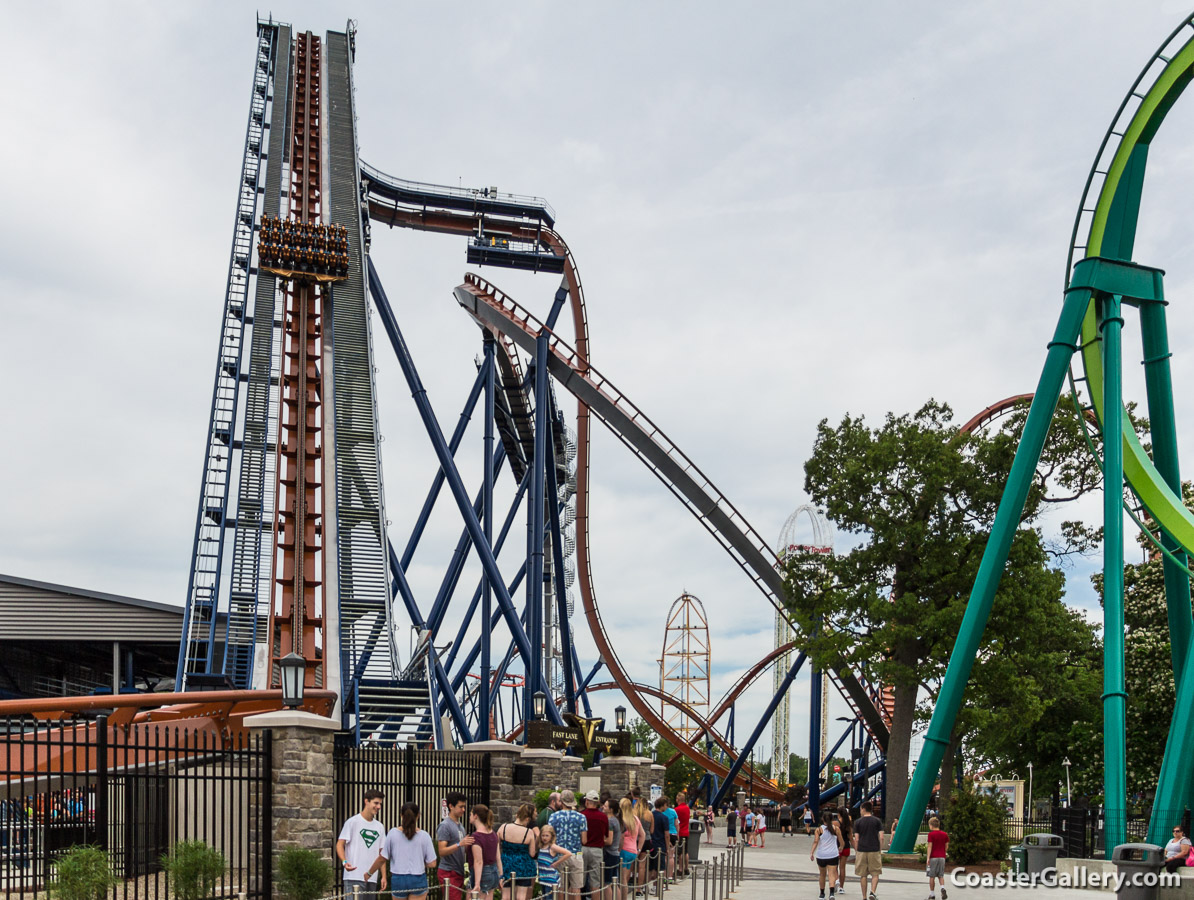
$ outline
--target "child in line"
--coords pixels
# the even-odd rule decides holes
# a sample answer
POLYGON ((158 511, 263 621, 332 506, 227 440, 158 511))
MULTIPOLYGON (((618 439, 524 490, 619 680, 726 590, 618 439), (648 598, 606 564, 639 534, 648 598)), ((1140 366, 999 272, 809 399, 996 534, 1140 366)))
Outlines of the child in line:
POLYGON ((540 846, 537 857, 537 868, 542 900, 551 900, 555 888, 559 880, 559 866, 573 854, 556 843, 556 832, 551 825, 547 824, 540 830, 539 841, 540 846))
POLYGON ((936 817, 932 817, 929 822, 930 831, 927 838, 929 849, 928 865, 926 871, 929 883, 929 900, 935 900, 934 885, 935 880, 940 883, 941 891, 941 900, 947 900, 947 891, 945 887, 945 864, 949 839, 948 834, 940 828, 940 820, 936 817))

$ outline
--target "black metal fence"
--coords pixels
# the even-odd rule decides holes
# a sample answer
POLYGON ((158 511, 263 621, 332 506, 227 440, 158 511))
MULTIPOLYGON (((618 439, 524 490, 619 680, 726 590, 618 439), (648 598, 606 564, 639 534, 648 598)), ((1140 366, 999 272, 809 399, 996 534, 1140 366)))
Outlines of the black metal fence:
POLYGON ((360 811, 365 791, 376 788, 386 795, 381 821, 397 824, 397 811, 402 803, 414 800, 420 807, 420 826, 433 833, 442 819, 441 806, 448 792, 459 791, 465 795, 470 807, 477 803, 490 804, 490 754, 455 750, 423 750, 408 746, 404 748, 360 746, 352 746, 338 738, 334 753, 335 803, 339 823, 360 811))
MULTIPOLYGON (((1062 856, 1073 858, 1100 858, 1105 854, 1103 809, 1099 808, 1056 808, 1048 818, 1023 819, 1013 818, 1006 819, 1004 833, 1013 845, 1019 844, 1027 834, 1048 833, 1060 836, 1064 841, 1062 856)), ((1128 814, 1125 819, 1126 842, 1145 842, 1151 817, 1146 814, 1128 814)), ((1189 834, 1190 822, 1189 810, 1173 816, 1170 825, 1183 825, 1189 834)))
POLYGON ((228 867, 216 886, 215 898, 272 896, 270 837, 272 831, 270 734, 227 739, 204 727, 202 720, 169 724, 113 724, 103 716, 92 722, 69 721, 31 724, 24 719, 0 720, 0 892, 21 897, 40 894, 54 881, 56 868, 63 855, 77 845, 93 845, 106 851, 117 883, 110 895, 116 898, 168 898, 171 893, 161 861, 177 842, 200 840, 223 853, 228 867))

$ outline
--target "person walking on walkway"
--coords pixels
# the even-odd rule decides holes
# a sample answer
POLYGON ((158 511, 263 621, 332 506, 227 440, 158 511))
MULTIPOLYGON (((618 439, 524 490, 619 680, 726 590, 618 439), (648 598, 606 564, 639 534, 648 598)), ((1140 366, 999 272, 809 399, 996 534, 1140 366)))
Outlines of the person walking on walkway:
MULTIPOLYGON (((378 816, 384 800, 384 793, 372 788, 364 793, 364 804, 360 813, 349 818, 343 825, 336 843, 336 854, 344 869, 343 884, 345 893, 350 895, 360 891, 360 900, 374 900, 378 889, 378 876, 367 877, 366 873, 380 854, 385 828, 378 816)), ((385 881, 385 868, 383 863, 381 879, 383 886, 385 881)))
POLYGON ((706 837, 705 843, 713 844, 713 831, 715 823, 715 811, 711 805, 706 807, 704 814, 706 837))
POLYGON ((792 808, 790 803, 786 799, 778 809, 778 823, 781 835, 791 835, 791 818, 792 808))
POLYGON ((760 806, 755 813, 755 827, 756 845, 760 848, 765 848, 765 837, 767 830, 767 825, 765 812, 760 806))
POLYGON ((732 848, 735 843, 738 813, 732 806, 728 811, 726 816, 727 822, 727 848, 732 848))
POLYGON ((440 900, 465 900, 465 876, 466 854, 475 841, 467 833, 463 823, 467 808, 467 798, 462 792, 448 792, 445 799, 449 814, 440 824, 436 833, 436 837, 440 861, 437 871, 437 880, 440 886, 440 900))
POLYGON ((814 832, 813 846, 810 850, 810 860, 815 860, 818 867, 820 900, 824 900, 826 882, 829 881, 829 898, 835 897, 835 886, 839 856, 845 845, 833 813, 826 809, 822 814, 822 823, 814 832))
MULTIPOLYGON (((505 823, 497 829, 502 865, 503 885, 514 884, 514 900, 529 900, 537 872, 537 848, 535 830, 532 824, 535 814, 534 805, 524 803, 517 812, 514 823, 505 823)), ((503 887, 503 897, 510 899, 503 887)))
POLYGON ((945 887, 945 864, 948 850, 949 836, 945 831, 940 829, 940 820, 934 815, 928 822, 930 830, 927 836, 927 841, 929 848, 928 867, 926 871, 929 883, 929 900, 935 900, 934 885, 935 878, 941 885, 941 900, 947 900, 947 891, 945 887))
POLYGON ((428 893, 427 868, 436 866, 437 856, 431 839, 427 832, 418 827, 419 808, 415 803, 407 801, 400 809, 401 825, 390 830, 382 843, 379 856, 368 869, 367 876, 372 876, 378 868, 388 864, 390 871, 389 894, 396 900, 426 900, 428 893))
POLYGON ((855 874, 859 877, 861 897, 865 900, 876 900, 876 891, 882 869, 882 846, 883 830, 881 820, 873 815, 873 805, 869 800, 861 805, 861 817, 854 823, 853 842, 855 853, 855 874))
POLYGON ((843 845, 839 858, 838 873, 838 893, 844 893, 846 887, 848 862, 851 852, 853 823, 848 807, 841 807, 838 812, 838 823, 843 845))
POLYGON ((576 800, 574 792, 570 790, 564 790, 561 794, 561 809, 551 814, 548 821, 555 831, 558 844, 570 852, 558 868, 560 873, 556 900, 580 900, 584 879, 584 871, 581 836, 586 824, 585 816, 576 810, 576 800))
POLYGON ((803 814, 803 819, 806 832, 806 836, 813 833, 814 818, 811 806, 806 803, 803 814))

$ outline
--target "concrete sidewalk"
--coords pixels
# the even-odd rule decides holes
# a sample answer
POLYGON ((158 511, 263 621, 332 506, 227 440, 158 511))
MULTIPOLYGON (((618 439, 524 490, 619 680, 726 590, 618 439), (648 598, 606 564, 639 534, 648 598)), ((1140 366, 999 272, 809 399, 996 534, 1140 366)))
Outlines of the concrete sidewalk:
MULTIPOLYGON (((816 863, 809 859, 812 839, 802 834, 784 837, 777 832, 767 832, 765 848, 746 848, 743 879, 731 896, 743 900, 791 900, 795 898, 818 899, 818 872, 816 863)), ((950 865, 945 876, 949 900, 983 897, 1042 895, 1050 900, 1100 900, 1113 897, 1115 893, 1086 889, 1021 885, 987 886, 967 886, 963 881, 956 884, 950 879, 950 865)), ((905 869, 888 866, 881 875, 876 895, 881 900, 925 900, 928 895, 928 882, 922 869, 905 869)), ((705 900, 705 881, 698 867, 694 878, 674 886, 664 900, 705 900)), ((700 860, 707 861, 726 851, 725 828, 717 828, 714 833, 714 844, 701 844, 700 860)), ((865 900, 851 860, 847 868, 848 876, 844 892, 837 894, 844 900, 865 900)), ((1160 898, 1176 896, 1176 892, 1162 888, 1160 898)), ((709 900, 717 900, 711 884, 708 895, 709 900)))

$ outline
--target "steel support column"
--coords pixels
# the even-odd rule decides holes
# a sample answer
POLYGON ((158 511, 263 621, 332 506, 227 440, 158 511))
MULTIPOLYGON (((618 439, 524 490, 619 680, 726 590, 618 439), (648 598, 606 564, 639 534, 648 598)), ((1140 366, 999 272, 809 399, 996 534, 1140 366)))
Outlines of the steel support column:
MULTIPOLYGON (((499 607, 523 658, 530 659, 532 655, 531 645, 503 581, 495 558, 465 489, 429 400, 374 266, 370 258, 368 268, 370 292, 399 361, 424 425, 448 482, 450 489, 475 545, 483 568, 494 588, 499 607)), ((555 724, 563 724, 553 699, 547 696, 547 714, 555 724)), ((543 684, 535 684, 536 689, 545 688, 543 684)))
POLYGON ((1104 384, 1103 451, 1104 523, 1103 569, 1104 581, 1104 689, 1103 696, 1105 841, 1107 858, 1111 858, 1112 848, 1126 841, 1126 698, 1124 664, 1123 545, 1123 430, 1122 399, 1122 333, 1121 296, 1109 294, 1100 300, 1104 384))
POLYGON ((715 799, 714 806, 719 805, 725 798, 725 794, 734 786, 736 778, 753 751, 755 745, 761 736, 806 659, 806 654, 802 651, 793 663, 759 720, 748 740, 740 750, 715 799))
MULTIPOLYGON (((401 564, 404 571, 409 567, 446 477, 443 468, 439 466, 401 557, 401 564)), ((486 361, 479 370, 463 409, 459 417, 456 428, 449 442, 449 452, 454 456, 461 443, 487 377, 487 367, 492 375, 493 358, 487 357, 486 361)))
MULTIPOLYGON (((1145 303, 1140 306, 1140 314, 1147 398, 1154 464, 1169 488, 1180 496, 1182 489, 1181 484, 1170 360, 1171 356, 1167 333, 1166 312, 1164 303, 1145 303)), ((1168 533, 1161 531, 1161 544, 1181 562, 1163 555, 1163 559, 1174 682, 1181 683, 1187 648, 1194 628, 1191 613, 1189 576, 1181 565, 1189 562, 1184 552, 1168 533)))
POLYGON ((925 739, 925 743, 901 810, 899 824, 892 840, 892 852, 911 853, 923 812, 933 789, 980 642, 1020 519, 1071 359, 1076 349, 1080 326, 1092 295, 1088 289, 1067 290, 1059 319, 1037 387, 984 553, 925 739))
MULTIPOLYGON (((485 405, 483 452, 484 469, 483 478, 483 506, 484 516, 483 529, 487 541, 492 541, 493 523, 492 509, 493 504, 494 469, 492 463, 494 436, 495 374, 495 340, 489 332, 485 332, 483 345, 486 373, 484 385, 485 405)), ((490 732, 490 682, 491 660, 490 630, 487 626, 492 616, 492 606, 491 591, 487 575, 483 574, 481 588, 482 627, 480 636, 481 646, 480 689, 477 736, 481 740, 488 739, 490 732)))
POLYGON ((823 672, 818 668, 814 668, 810 679, 809 746, 808 803, 815 817, 819 816, 820 796, 821 724, 821 710, 823 691, 823 672))

